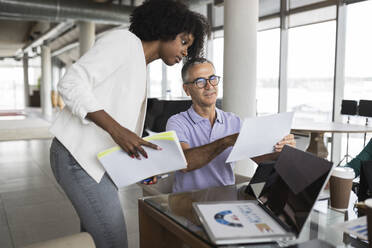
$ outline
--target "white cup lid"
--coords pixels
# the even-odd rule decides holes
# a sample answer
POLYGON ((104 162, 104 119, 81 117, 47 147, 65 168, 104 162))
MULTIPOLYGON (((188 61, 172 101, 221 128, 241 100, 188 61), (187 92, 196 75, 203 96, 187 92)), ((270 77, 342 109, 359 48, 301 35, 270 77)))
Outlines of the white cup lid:
POLYGON ((354 170, 352 168, 346 167, 335 167, 332 172, 332 176, 333 176, 345 179, 354 179, 355 175, 354 170))
POLYGON ((367 207, 372 208, 372 198, 368 199, 367 198, 364 202, 367 207))

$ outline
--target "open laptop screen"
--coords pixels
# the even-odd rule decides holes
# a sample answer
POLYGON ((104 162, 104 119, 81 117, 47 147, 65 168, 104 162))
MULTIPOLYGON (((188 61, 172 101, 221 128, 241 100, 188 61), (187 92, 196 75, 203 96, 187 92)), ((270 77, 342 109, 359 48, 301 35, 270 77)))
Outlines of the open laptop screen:
POLYGON ((262 203, 277 217, 289 227, 289 229, 298 235, 306 221, 316 201, 318 196, 324 185, 332 168, 332 163, 326 160, 317 157, 309 153, 304 152, 288 146, 285 146, 279 157, 278 161, 275 165, 275 173, 271 174, 266 183, 260 195, 259 200, 262 203))

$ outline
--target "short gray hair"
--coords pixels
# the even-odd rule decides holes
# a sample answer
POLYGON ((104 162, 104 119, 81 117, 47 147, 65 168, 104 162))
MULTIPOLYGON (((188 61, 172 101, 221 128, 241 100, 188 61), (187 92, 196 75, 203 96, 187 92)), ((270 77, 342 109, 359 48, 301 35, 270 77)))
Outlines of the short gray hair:
POLYGON ((182 73, 182 77, 183 83, 185 83, 187 82, 187 78, 189 69, 193 67, 194 65, 208 63, 212 65, 214 69, 214 67, 213 63, 207 59, 202 57, 197 57, 189 60, 183 65, 181 73, 182 73))

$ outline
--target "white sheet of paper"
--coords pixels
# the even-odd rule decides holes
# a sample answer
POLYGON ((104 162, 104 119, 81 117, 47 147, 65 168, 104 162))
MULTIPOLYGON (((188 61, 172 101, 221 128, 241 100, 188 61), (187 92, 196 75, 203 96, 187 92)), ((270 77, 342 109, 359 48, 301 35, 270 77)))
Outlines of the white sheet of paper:
POLYGON ((250 158, 273 152, 275 144, 290 133, 294 114, 293 112, 287 112, 274 115, 244 119, 238 138, 229 156, 226 161, 228 163, 250 158))
POLYGON ((326 200, 318 200, 315 204, 313 209, 321 213, 322 213, 326 214, 328 211, 328 201, 326 200))
POLYGON ((118 188, 132 184, 152 176, 186 168, 187 164, 185 157, 176 134, 174 131, 169 131, 146 137, 144 139, 161 147, 163 150, 156 150, 142 146, 148 155, 148 160, 141 156, 141 160, 131 158, 128 154, 118 147, 114 147, 100 153, 97 156, 104 168, 118 188))

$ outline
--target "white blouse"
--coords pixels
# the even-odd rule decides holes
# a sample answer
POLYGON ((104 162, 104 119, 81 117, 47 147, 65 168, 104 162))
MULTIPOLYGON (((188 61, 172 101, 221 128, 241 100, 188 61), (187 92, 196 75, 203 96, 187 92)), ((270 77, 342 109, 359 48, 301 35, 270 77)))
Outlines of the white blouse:
POLYGON ((69 151, 77 161, 92 178, 99 182, 105 172, 96 155, 101 151, 116 145, 110 135, 94 123, 85 118, 87 113, 104 110, 123 126, 141 136, 145 116, 147 95, 146 82, 146 63, 141 40, 128 30, 118 29, 110 32, 98 39, 93 47, 74 64, 68 70, 58 85, 58 90, 66 105, 53 124, 50 131, 69 151))

